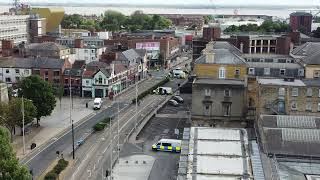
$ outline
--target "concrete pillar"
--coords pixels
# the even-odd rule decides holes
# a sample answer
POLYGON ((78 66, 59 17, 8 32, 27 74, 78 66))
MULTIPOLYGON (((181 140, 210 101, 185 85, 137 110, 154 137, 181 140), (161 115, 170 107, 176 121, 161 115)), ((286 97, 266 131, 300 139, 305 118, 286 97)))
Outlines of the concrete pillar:
POLYGON ((270 40, 268 40, 268 48, 267 51, 269 55, 270 52, 270 40))

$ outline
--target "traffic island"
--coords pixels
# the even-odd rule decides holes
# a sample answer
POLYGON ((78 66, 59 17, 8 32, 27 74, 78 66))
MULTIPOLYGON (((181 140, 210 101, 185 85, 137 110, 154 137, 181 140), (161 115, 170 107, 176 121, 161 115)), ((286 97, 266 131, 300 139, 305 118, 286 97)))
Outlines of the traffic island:
POLYGON ((67 170, 68 169, 72 166, 73 162, 72 160, 68 161, 62 158, 60 159, 55 160, 39 178, 35 178, 41 180, 51 180, 64 179, 65 173, 67 170))

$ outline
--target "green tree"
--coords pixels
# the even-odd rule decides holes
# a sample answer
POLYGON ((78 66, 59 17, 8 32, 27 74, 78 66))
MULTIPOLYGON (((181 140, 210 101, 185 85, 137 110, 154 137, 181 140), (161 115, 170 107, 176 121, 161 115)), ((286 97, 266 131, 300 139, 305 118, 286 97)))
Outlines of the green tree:
POLYGON ((19 164, 9 140, 9 135, 8 131, 4 128, 0 126, 0 179, 3 180, 31 180, 32 178, 26 167, 19 164))
POLYGON ((108 10, 108 11, 105 12, 103 19, 100 25, 101 27, 102 28, 112 32, 119 31, 124 25, 126 21, 127 17, 121 13, 120 12, 108 10))
POLYGON ((36 114, 37 122, 38 127, 41 116, 47 116, 51 114, 56 104, 55 96, 54 95, 52 86, 47 82, 43 80, 38 76, 30 76, 26 78, 20 83, 21 93, 18 95, 22 95, 26 98, 32 100, 33 104, 36 106, 37 110, 37 116, 36 114))
MULTIPOLYGON (((21 128, 23 127, 23 123, 22 106, 22 98, 14 98, 9 102, 8 107, 7 116, 8 120, 7 124, 10 126, 11 130, 17 126, 18 126, 21 128)), ((28 124, 33 121, 37 114, 37 112, 36 108, 31 101, 25 98, 24 99, 24 123, 25 125, 28 124)))
POLYGON ((203 16, 204 20, 204 22, 205 24, 209 24, 210 21, 214 19, 212 15, 205 15, 207 16, 203 16))

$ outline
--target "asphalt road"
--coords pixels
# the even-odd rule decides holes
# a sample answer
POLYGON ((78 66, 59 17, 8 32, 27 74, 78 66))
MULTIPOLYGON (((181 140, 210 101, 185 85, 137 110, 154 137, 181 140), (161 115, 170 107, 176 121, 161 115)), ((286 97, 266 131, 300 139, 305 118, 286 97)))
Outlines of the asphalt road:
POLYGON ((190 126, 189 118, 185 117, 186 112, 190 111, 191 103, 191 96, 188 94, 180 94, 186 102, 178 107, 173 107, 167 104, 160 110, 158 114, 164 114, 168 117, 153 117, 144 128, 139 135, 139 140, 135 143, 128 143, 124 145, 127 148, 123 148, 120 154, 121 157, 128 156, 138 153, 142 153, 153 156, 156 159, 149 177, 150 180, 176 179, 178 165, 180 154, 173 153, 169 152, 155 152, 151 150, 151 146, 155 143, 162 138, 176 139, 176 135, 174 133, 174 129, 179 129, 180 134, 179 139, 182 139, 183 128, 190 126), (177 117, 176 114, 181 114, 181 117, 177 117), (170 115, 175 116, 175 118, 171 118, 170 115))
MULTIPOLYGON (((57 158, 56 151, 63 152, 64 156, 69 155, 72 146, 72 142, 71 129, 62 135, 57 138, 54 138, 47 144, 44 147, 37 149, 25 159, 21 160, 21 163, 26 164, 32 171, 35 179, 44 172, 49 165, 57 158)), ((98 122, 107 117, 115 116, 118 108, 118 104, 113 102, 110 106, 103 110, 97 111, 95 115, 87 120, 82 122, 74 127, 75 142, 81 138, 86 134, 91 131, 93 126, 98 122)), ((150 80, 146 80, 139 85, 139 93, 143 90, 147 89, 155 84, 161 80, 161 77, 165 76, 165 72, 160 71, 154 73, 154 78, 150 80)), ((119 102, 120 109, 129 108, 128 104, 135 96, 135 88, 131 88, 120 97, 120 104, 119 102)), ((178 84, 183 82, 183 80, 174 79, 165 85, 174 88, 174 89, 178 87, 178 84)), ((127 122, 124 127, 126 130, 128 126, 132 127, 132 123, 134 123, 131 118, 125 118, 132 121, 125 121, 127 122)), ((161 102, 157 100, 151 100, 151 103, 157 105, 161 102)), ((104 161, 100 161, 104 164, 109 164, 107 159, 104 161)), ((98 174, 98 172, 91 171, 90 178, 93 172, 94 173, 98 174)), ((124 131, 122 139, 124 139, 126 133, 124 131)), ((83 159, 82 154, 78 159, 83 159)), ((103 151, 107 151, 106 146, 103 151)), ((149 103, 146 99, 145 103, 149 103)), ((155 107, 151 106, 150 105, 151 109, 155 107)), ((94 151, 91 148, 90 151, 94 151)), ((131 117, 133 115, 128 115, 131 117)), ((78 153, 76 151, 76 156, 78 153)), ((78 176, 82 178, 83 180, 82 176, 78 176)))

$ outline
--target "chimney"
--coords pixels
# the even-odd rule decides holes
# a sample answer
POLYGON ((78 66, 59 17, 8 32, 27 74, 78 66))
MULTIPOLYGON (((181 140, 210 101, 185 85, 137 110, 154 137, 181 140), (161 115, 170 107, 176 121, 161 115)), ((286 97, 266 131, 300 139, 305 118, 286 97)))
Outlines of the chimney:
POLYGON ((242 41, 240 44, 240 50, 243 54, 243 49, 244 45, 242 41))
POLYGON ((12 55, 13 48, 14 42, 13 40, 2 40, 2 56, 4 57, 8 57, 12 55))

